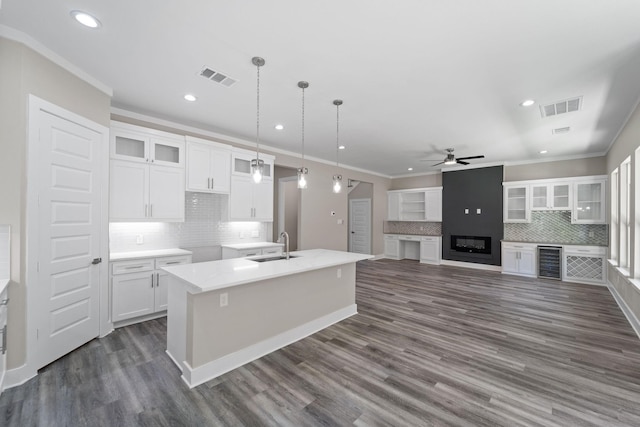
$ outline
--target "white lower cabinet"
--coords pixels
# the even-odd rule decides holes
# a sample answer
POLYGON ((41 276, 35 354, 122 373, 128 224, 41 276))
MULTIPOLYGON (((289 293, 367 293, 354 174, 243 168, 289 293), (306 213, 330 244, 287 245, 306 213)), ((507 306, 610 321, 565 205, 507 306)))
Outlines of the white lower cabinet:
POLYGON ((536 260, 536 256, 537 244, 515 243, 506 243, 502 242, 502 272, 506 274, 511 274, 534 277, 537 275, 536 260))
POLYGON ((427 236, 421 237, 420 246, 420 263, 436 264, 440 264, 441 260, 441 236, 427 236))
POLYGON ((222 246, 222 259, 240 258, 247 257, 265 255, 271 255, 275 256, 283 254, 283 245, 279 244, 269 244, 262 246, 258 244, 250 244, 251 247, 241 247, 244 245, 233 245, 239 247, 234 247, 222 246))
POLYGON ((419 259, 420 263, 440 264, 441 260, 441 236, 427 236, 405 235, 388 234, 384 236, 384 253, 385 257, 393 259, 419 259))
POLYGON ((563 247, 563 280, 570 282, 587 283, 606 284, 606 252, 607 248, 595 246, 570 246, 568 245, 563 247))
POLYGON ((385 235, 384 240, 384 255, 389 258, 396 259, 400 259, 400 242, 397 236, 385 235))
POLYGON ((111 272, 112 322, 116 323, 126 320, 137 318, 144 318, 157 313, 166 311, 168 295, 168 274, 159 269, 166 266, 185 264, 191 263, 191 255, 176 256, 115 261, 111 263, 111 272))

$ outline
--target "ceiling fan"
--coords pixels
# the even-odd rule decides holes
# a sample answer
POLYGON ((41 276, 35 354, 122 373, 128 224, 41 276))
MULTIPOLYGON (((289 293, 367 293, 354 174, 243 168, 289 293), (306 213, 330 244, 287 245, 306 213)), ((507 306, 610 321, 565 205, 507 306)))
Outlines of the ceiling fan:
MULTIPOLYGON (((436 166, 441 164, 450 165, 458 164, 467 165, 470 163, 464 160, 480 159, 486 157, 483 155, 464 157, 458 158, 456 159, 453 153, 454 149, 452 148, 446 148, 447 153, 445 159, 442 161, 431 166, 436 166)), ((435 160, 424 159, 420 161, 437 161, 435 160)))

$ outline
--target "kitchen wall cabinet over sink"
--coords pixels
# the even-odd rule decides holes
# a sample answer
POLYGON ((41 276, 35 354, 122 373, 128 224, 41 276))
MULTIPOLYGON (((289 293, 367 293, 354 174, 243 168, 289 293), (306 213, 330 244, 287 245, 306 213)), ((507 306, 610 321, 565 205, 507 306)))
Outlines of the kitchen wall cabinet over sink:
POLYGON ((179 136, 151 130, 146 134, 145 129, 136 126, 120 124, 112 126, 111 139, 109 216, 111 221, 154 221, 177 222, 184 221, 185 179, 184 142, 179 136))
POLYGON ((228 146, 188 136, 186 137, 187 155, 186 182, 186 190, 194 192, 217 193, 228 194, 230 190, 231 164, 231 152, 228 146))
POLYGON ((252 178, 250 172, 250 160, 255 157, 255 153, 244 151, 241 153, 235 152, 232 155, 232 165, 231 188, 229 200, 229 221, 273 221, 273 199, 274 187, 273 178, 271 173, 274 157, 261 154, 260 158, 264 160, 265 164, 264 169, 265 173, 260 183, 255 183, 252 178), (265 174, 268 170, 269 175, 265 174))

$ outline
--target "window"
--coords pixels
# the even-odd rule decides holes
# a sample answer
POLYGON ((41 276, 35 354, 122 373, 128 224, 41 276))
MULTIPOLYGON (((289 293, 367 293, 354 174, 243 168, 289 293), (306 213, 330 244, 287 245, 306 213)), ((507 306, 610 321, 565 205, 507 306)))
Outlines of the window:
POLYGON ((619 248, 618 244, 619 222, 619 214, 618 216, 619 208, 618 198, 619 180, 619 172, 617 168, 611 173, 610 181, 611 189, 611 201, 610 205, 611 209, 610 220, 610 259, 617 265, 619 265, 619 248))
POLYGON ((619 267, 630 271, 631 264, 630 257, 631 225, 632 221, 631 212, 631 167, 630 156, 620 165, 619 209, 619 267))

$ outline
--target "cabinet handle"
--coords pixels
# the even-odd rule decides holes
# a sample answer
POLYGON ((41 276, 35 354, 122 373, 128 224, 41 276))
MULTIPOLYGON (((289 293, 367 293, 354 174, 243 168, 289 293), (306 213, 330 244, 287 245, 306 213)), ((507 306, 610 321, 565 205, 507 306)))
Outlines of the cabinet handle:
POLYGON ((154 288, 154 275, 152 272, 151 279, 151 287, 154 288))
POLYGON ((143 268, 143 265, 138 265, 136 266, 128 266, 124 268, 126 269, 136 269, 143 268))
POLYGON ((150 204, 150 215, 148 216, 153 217, 153 206, 154 205, 150 204))
POLYGON ((169 261, 171 262, 166 262, 166 265, 179 264, 182 262, 180 261, 169 261))
POLYGON ((215 188, 214 187, 214 179, 215 178, 211 177, 211 189, 215 188))
POLYGON ((148 206, 149 205, 145 204, 145 212, 144 216, 147 217, 148 217, 148 206))
POLYGON ((7 306, 9 302, 9 298, 7 298, 1 301, 0 302, 0 306, 7 306))
POLYGON ((159 287, 159 274, 161 273, 156 273, 156 287, 159 287))
POLYGON ((210 183, 210 178, 207 178, 207 188, 209 189, 211 188, 210 183))

